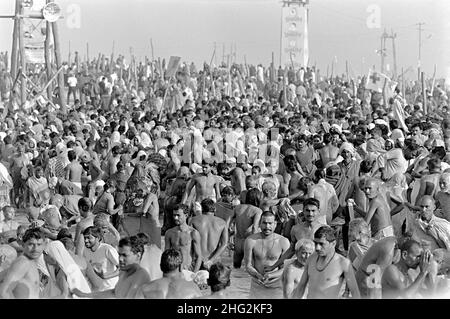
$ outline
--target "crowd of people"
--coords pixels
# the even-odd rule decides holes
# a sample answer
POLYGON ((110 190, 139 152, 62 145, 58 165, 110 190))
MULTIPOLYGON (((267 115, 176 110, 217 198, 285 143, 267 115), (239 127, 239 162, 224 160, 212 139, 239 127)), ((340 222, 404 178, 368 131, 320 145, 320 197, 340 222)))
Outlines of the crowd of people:
MULTIPOLYGON (((0 298, 226 298, 232 271, 244 268, 250 279, 249 298, 429 298, 449 294, 448 273, 450 265, 450 121, 448 110, 448 90, 441 82, 428 84, 425 101, 418 81, 404 81, 389 95, 366 89, 364 76, 353 80, 345 76, 324 77, 315 67, 278 69, 243 64, 213 66, 205 64, 199 72, 194 64, 182 63, 173 77, 165 76, 166 62, 158 60, 127 64, 123 55, 114 60, 102 56, 92 61, 65 63, 64 70, 68 105, 61 108, 57 89, 52 97, 36 90, 30 93, 26 104, 20 104, 20 95, 9 73, 3 69, 0 75, 2 121, 0 125, 0 298)), ((41 87, 46 75, 43 67, 32 67, 27 75, 41 87)))

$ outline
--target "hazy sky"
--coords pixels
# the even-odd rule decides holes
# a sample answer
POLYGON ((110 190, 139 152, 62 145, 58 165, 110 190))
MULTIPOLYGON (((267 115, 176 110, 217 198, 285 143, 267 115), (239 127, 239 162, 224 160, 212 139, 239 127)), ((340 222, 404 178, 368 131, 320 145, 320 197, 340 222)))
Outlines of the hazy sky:
MULTIPOLYGON (((70 39, 72 51, 77 50, 84 56, 86 51, 86 42, 89 42, 91 58, 101 52, 110 54, 115 39, 116 54, 123 53, 129 58, 129 48, 133 47, 137 57, 151 56, 149 38, 153 39, 155 56, 167 57, 178 54, 186 61, 193 61, 198 64, 211 59, 215 41, 217 45, 217 62, 222 61, 222 46, 225 42, 226 54, 230 53, 230 45, 237 46, 237 62, 243 62, 245 54, 247 62, 269 64, 273 50, 277 66, 279 61, 281 17, 281 2, 276 0, 59 0, 65 18, 59 21, 64 60, 67 58, 70 39), (79 27, 70 27, 76 14, 70 11, 71 5, 76 5, 80 8, 79 27)), ((422 68, 428 75, 432 75, 434 64, 438 66, 437 76, 450 75, 450 23, 444 18, 450 16, 450 0, 310 0, 309 23, 310 65, 316 64, 324 75, 328 66, 331 73, 331 62, 336 56, 338 73, 345 73, 345 61, 348 60, 352 74, 367 73, 367 69, 373 65, 380 68, 380 58, 376 51, 380 46, 380 35, 385 27, 390 34, 391 27, 397 34, 396 44, 398 68, 417 67, 418 51, 418 33, 416 23, 424 22, 422 37, 422 68), (366 10, 371 4, 380 7, 381 28, 369 28, 366 23, 370 14, 366 10)), ((0 24, 0 51, 11 50, 12 20, 1 19, 0 24)), ((9 14, 14 12, 14 0, 0 0, 0 14, 9 14)), ((388 55, 386 62, 392 67, 392 45, 389 39, 387 43, 388 55)), ((415 76, 414 70, 408 76, 415 76)))

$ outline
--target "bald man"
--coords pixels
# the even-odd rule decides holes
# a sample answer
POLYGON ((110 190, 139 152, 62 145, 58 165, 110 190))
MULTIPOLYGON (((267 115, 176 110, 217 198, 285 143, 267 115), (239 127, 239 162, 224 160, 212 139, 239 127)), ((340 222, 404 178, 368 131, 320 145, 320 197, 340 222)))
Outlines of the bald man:
POLYGON ((379 189, 379 180, 372 178, 370 178, 365 181, 364 187, 364 191, 366 195, 369 200, 369 205, 368 212, 364 212, 360 207, 354 206, 357 211, 361 213, 365 216, 365 221, 370 224, 372 233, 372 237, 377 240, 391 236, 394 236, 394 233, 392 224, 390 208, 384 197, 381 193, 379 189))
POLYGON ((439 183, 439 185, 441 190, 437 193, 435 197, 436 199, 436 206, 441 209, 440 216, 448 221, 450 221, 450 173, 443 173, 440 178, 439 183))
POLYGON ((442 218, 435 216, 434 213, 436 206, 433 197, 429 196, 423 196, 419 201, 417 206, 412 209, 420 211, 416 214, 409 214, 407 218, 407 232, 411 233, 413 239, 428 247, 432 251, 439 248, 450 249, 450 222, 442 218))

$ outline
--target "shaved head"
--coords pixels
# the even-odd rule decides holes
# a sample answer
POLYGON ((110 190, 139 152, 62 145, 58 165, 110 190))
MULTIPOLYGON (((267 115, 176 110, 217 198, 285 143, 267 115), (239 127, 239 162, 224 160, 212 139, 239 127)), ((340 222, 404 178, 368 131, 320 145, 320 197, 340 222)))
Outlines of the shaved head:
POLYGON ((419 202, 420 212, 420 216, 422 220, 430 221, 433 216, 434 211, 436 207, 434 198, 431 196, 426 195, 421 198, 419 202))

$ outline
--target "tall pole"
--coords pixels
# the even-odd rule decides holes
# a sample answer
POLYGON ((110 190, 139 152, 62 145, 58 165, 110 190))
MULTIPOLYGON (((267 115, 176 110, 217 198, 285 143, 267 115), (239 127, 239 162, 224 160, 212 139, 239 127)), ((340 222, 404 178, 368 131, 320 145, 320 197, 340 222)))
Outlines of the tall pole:
POLYGON ((70 68, 71 66, 71 42, 69 39, 69 44, 68 49, 69 47, 68 60, 68 64, 70 68))
MULTIPOLYGON (((217 68, 217 56, 215 53, 214 58, 214 63, 217 68)), ((214 52, 216 52, 216 46, 217 46, 216 42, 214 42, 214 52)))
POLYGON ((153 62, 155 58, 154 57, 154 50, 152 38, 150 40, 151 47, 152 61, 153 62))
MULTIPOLYGON (((51 27, 52 27, 50 22, 46 21, 46 33, 45 42, 44 44, 45 48, 44 55, 45 53, 46 71, 47 81, 51 80, 52 74, 52 62, 51 55, 52 57, 51 48, 51 41, 52 31, 51 27)), ((53 86, 51 82, 50 84, 47 88, 47 97, 50 101, 54 102, 52 100, 53 90, 53 86)), ((49 2, 49 0, 46 0, 47 5, 49 2)))
MULTIPOLYGON (((18 36, 20 58, 21 72, 26 75, 26 62, 25 51, 23 34, 24 32, 24 22, 23 18, 19 18, 18 23, 18 28, 19 38, 18 36)), ((21 80, 21 105, 23 108, 26 101, 26 81, 23 77, 21 80)), ((23 12, 23 8, 21 4, 20 6, 20 13, 22 16, 23 12)))
MULTIPOLYGON (((59 39, 59 32, 57 22, 52 22, 52 28, 54 40, 54 47, 56 67, 59 71, 62 65, 61 51, 61 47, 59 39)), ((64 75, 61 71, 58 75, 58 90, 59 100, 62 114, 67 112, 66 99, 66 98, 64 90, 64 75)), ((50 0, 51 3, 54 0, 50 0)))
POLYGON ((349 71, 348 62, 346 59, 346 76, 348 82, 349 80, 349 71))
POLYGON ((390 36, 392 40, 393 60, 394 68, 394 72, 393 76, 394 80, 396 78, 398 73, 397 72, 397 64, 396 49, 395 42, 397 34, 392 31, 394 30, 391 30, 391 36, 390 36))
POLYGON ((422 88, 423 106, 424 115, 427 115, 428 111, 426 96, 426 90, 425 83, 424 72, 421 72, 421 78, 422 88))
POLYGON ((86 56, 87 62, 89 65, 90 60, 89 55, 89 44, 87 41, 86 46, 86 56))
POLYGON ((222 50, 222 64, 226 63, 225 62, 225 43, 223 43, 222 50))
POLYGON ((274 58, 274 53, 272 50, 272 55, 271 70, 271 76, 270 81, 272 82, 274 81, 276 77, 275 78, 275 73, 274 58))
POLYGON ((421 23, 423 22, 416 24, 419 26, 418 31, 419 31, 418 56, 418 76, 419 82, 421 79, 421 48, 422 40, 421 42, 422 32, 423 31, 422 26, 426 23, 421 23))
POLYGON ((381 73, 383 73, 385 68, 385 57, 386 43, 386 39, 388 35, 387 34, 385 29, 381 36, 381 48, 380 52, 381 58, 381 73))
POLYGON ((402 95, 404 99, 406 99, 405 92, 406 91, 405 84, 405 78, 404 80, 405 75, 403 67, 402 68, 402 77, 401 75, 402 79, 402 95))
POLYGON ((13 40, 11 58, 11 70, 10 72, 13 79, 15 79, 17 74, 18 56, 18 49, 19 27, 19 20, 20 20, 17 16, 20 14, 21 0, 16 0, 15 11, 14 25, 13 34, 13 40))

